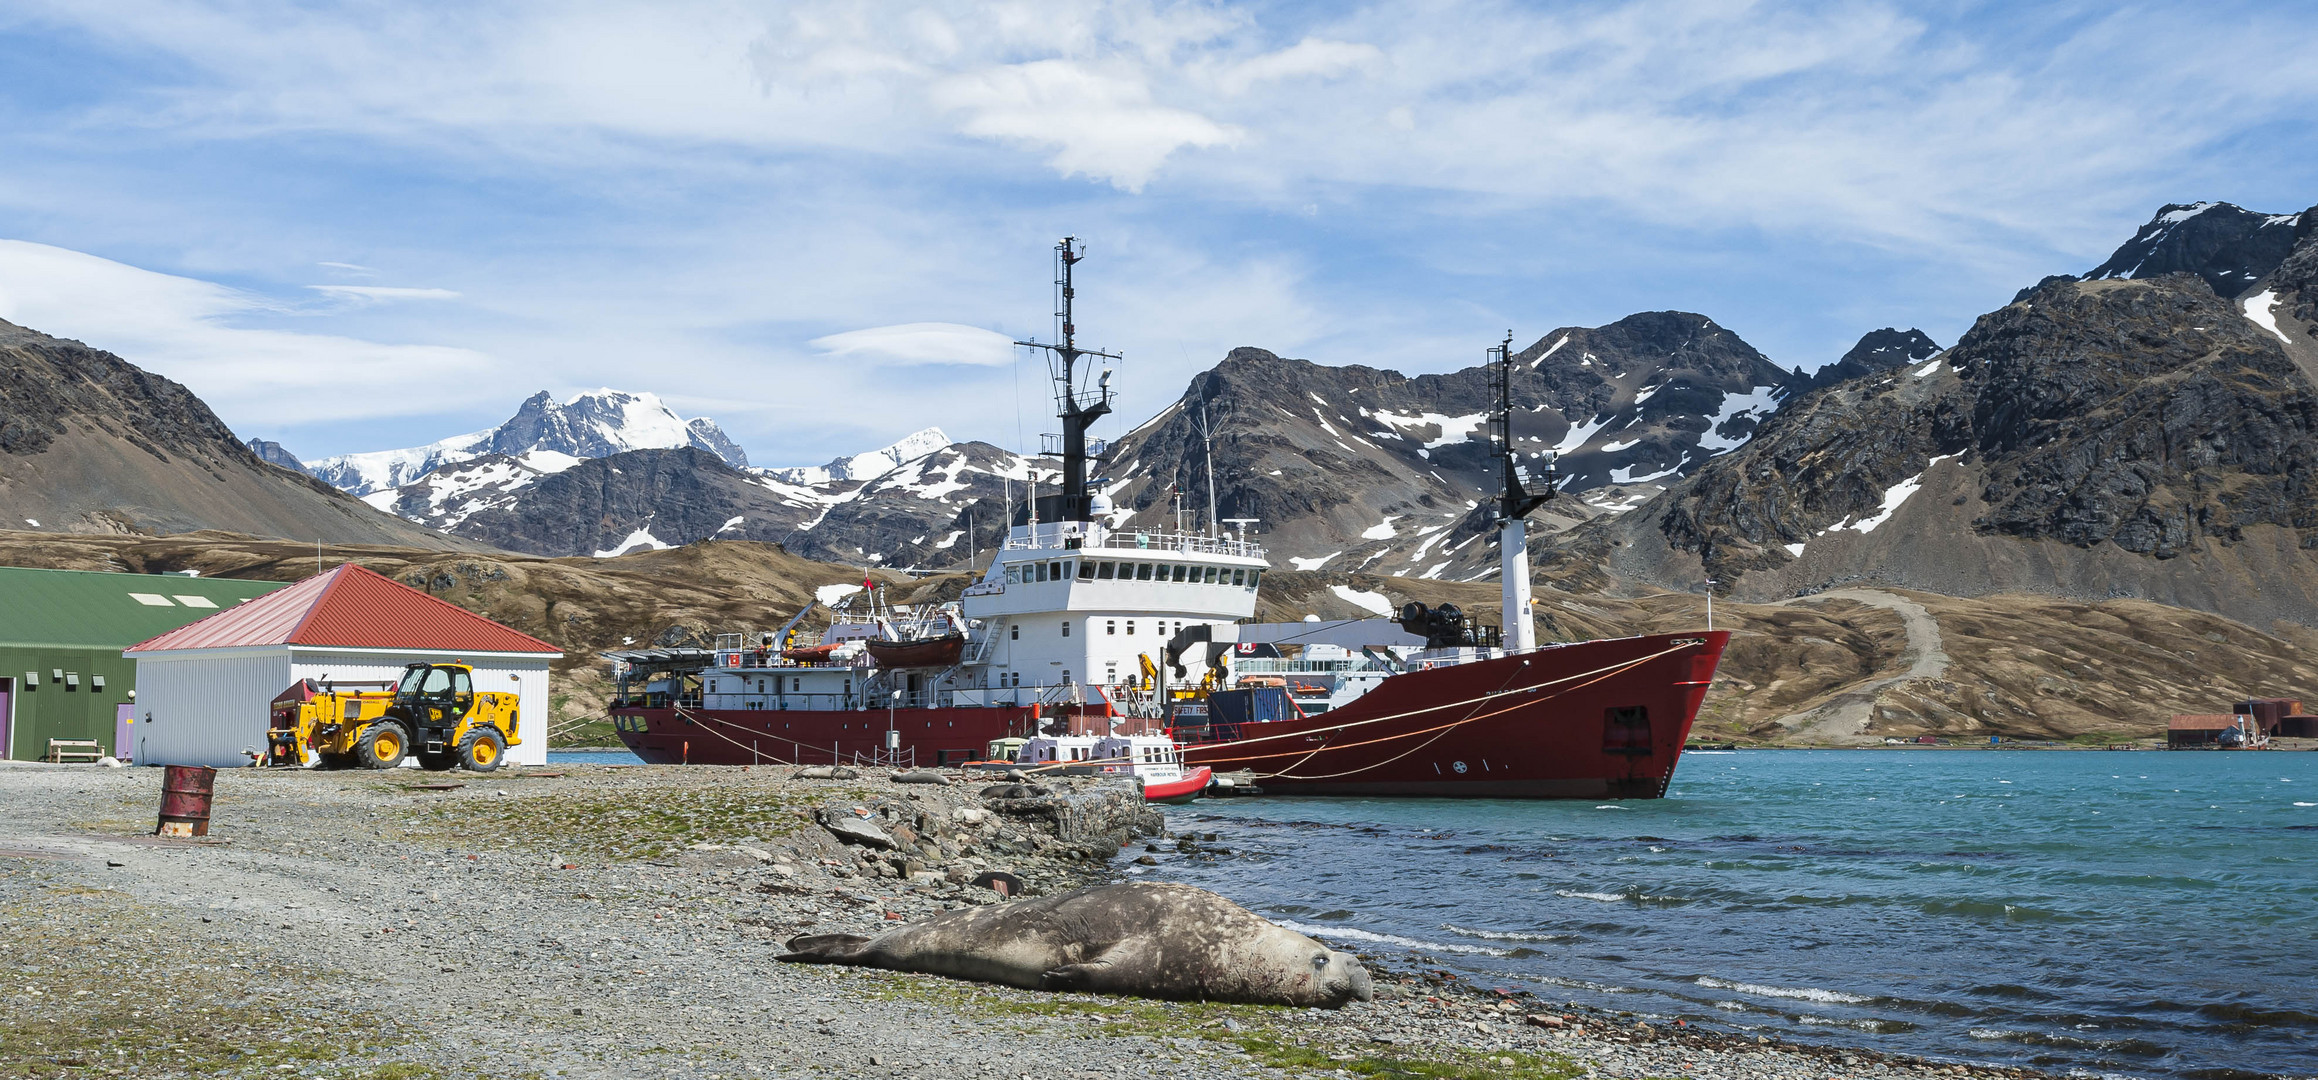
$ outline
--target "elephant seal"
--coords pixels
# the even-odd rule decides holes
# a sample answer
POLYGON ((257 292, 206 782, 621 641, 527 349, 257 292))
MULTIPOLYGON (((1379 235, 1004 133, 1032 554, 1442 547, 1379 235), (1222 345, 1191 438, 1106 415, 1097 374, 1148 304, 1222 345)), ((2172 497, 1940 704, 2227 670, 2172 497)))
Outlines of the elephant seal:
POLYGON ((841 964, 925 973, 1051 991, 1080 991, 1175 999, 1336 1008, 1350 1001, 1374 998, 1370 976, 1358 960, 1264 919, 1209 891, 1178 884, 1128 883, 997 905, 952 911, 869 938, 852 935, 813 935, 791 939, 781 961, 841 964))

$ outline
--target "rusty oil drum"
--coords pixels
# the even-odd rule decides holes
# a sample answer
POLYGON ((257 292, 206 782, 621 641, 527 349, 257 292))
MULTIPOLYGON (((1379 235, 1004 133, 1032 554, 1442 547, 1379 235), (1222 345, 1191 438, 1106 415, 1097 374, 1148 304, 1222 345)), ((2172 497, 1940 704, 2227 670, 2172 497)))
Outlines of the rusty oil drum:
POLYGON ((156 834, 165 837, 201 837, 207 835, 215 780, 217 770, 208 766, 165 766, 162 797, 156 834))

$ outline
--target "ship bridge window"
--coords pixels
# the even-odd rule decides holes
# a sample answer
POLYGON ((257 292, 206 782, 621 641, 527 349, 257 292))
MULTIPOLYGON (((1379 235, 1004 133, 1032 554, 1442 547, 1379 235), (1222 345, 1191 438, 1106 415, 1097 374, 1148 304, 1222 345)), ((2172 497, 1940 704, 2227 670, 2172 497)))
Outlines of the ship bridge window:
POLYGON ((1048 580, 1062 580, 1065 576, 1065 564, 1059 562, 1047 563, 1048 580))
POLYGON ((1116 620, 1106 620, 1105 627, 1106 635, 1116 636, 1117 632, 1117 624, 1116 620))
POLYGON ((1077 563, 1077 579, 1082 581, 1093 580, 1095 565, 1093 561, 1081 560, 1077 563))
POLYGON ((1097 564, 1096 576, 1098 580, 1112 580, 1115 576, 1115 563, 1111 561, 1102 561, 1097 564))
POLYGON ((1135 621, 1131 619, 1125 621, 1125 631, 1127 635, 1131 636, 1135 634, 1135 621))
POLYGON ((1137 579, 1147 581, 1152 579, 1153 564, 1142 563, 1137 565, 1137 579))
POLYGON ((1067 638, 1071 636, 1070 627, 1070 622, 1066 620, 1061 623, 1061 636, 1067 638))
POLYGON ((1262 571, 1261 569, 1254 569, 1249 571, 1249 574, 1247 586, 1250 590, 1254 590, 1258 588, 1262 571))
POLYGON ((1186 577, 1187 569, 1185 565, 1177 564, 1172 566, 1172 580, 1179 583, 1186 581, 1186 577))
POLYGON ((1235 568, 1232 572, 1232 584, 1236 586, 1245 586, 1245 570, 1241 568, 1235 568))

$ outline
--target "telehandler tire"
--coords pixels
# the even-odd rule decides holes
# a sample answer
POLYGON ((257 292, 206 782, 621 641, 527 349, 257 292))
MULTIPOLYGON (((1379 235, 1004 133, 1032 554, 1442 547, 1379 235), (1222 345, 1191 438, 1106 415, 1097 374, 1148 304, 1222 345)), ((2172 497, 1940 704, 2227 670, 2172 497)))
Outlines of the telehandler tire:
POLYGON ((504 739, 495 727, 478 726, 470 732, 461 745, 458 757, 467 770, 477 772, 494 772, 503 761, 505 750, 504 739))
POLYGON ((421 751, 416 755, 422 768, 428 771, 446 771, 455 767, 460 762, 456 753, 433 753, 421 751))
POLYGON ((380 721, 372 724, 357 742, 355 750, 357 760, 363 767, 376 770, 394 769, 401 765, 408 751, 409 737, 406 729, 397 721, 380 721))

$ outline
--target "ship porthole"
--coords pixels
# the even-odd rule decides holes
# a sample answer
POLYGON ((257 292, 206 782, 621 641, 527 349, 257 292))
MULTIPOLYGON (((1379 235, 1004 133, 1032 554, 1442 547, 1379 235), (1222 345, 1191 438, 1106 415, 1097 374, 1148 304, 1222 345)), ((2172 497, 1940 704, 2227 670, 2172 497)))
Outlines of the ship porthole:
POLYGON ((1456 761, 1452 763, 1452 769, 1456 772, 1461 774, 1468 771, 1468 767, 1466 763, 1462 761, 1456 761))

